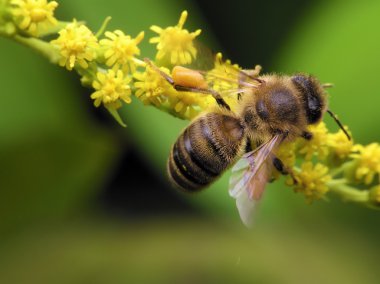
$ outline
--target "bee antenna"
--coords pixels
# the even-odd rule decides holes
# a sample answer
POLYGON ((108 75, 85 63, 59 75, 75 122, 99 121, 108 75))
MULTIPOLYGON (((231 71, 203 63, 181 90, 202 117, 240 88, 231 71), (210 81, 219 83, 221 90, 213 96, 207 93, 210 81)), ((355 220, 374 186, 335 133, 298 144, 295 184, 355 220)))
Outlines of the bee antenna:
POLYGON ((249 79, 254 80, 261 84, 265 83, 265 81, 256 77, 257 76, 253 76, 246 72, 242 70, 239 70, 239 73, 245 77, 249 79))
POLYGON ((330 83, 325 83, 321 85, 323 89, 324 88, 325 89, 334 87, 334 84, 330 83))
POLYGON ((351 136, 349 135, 347 131, 342 124, 338 118, 331 110, 327 109, 327 111, 329 114, 335 121, 342 130, 347 137, 349 141, 350 139, 351 141, 351 136))

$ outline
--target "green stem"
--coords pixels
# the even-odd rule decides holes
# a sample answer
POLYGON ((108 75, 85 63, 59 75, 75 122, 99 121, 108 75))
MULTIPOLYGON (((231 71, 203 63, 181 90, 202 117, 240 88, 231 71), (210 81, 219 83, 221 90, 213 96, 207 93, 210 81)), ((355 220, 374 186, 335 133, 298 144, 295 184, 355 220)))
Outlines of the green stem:
POLYGON ((103 34, 107 26, 111 19, 110 15, 109 17, 107 17, 104 21, 102 25, 96 34, 95 37, 98 38, 103 34))
POLYGON ((13 39, 17 42, 23 44, 23 45, 31 48, 46 58, 52 63, 57 65, 60 58, 59 51, 55 49, 50 43, 40 40, 36 38, 28 38, 17 35, 13 36, 15 37, 10 37, 13 39))
POLYGON ((347 180, 345 179, 333 179, 327 183, 328 187, 329 187, 330 191, 338 195, 345 201, 360 203, 368 203, 369 201, 369 192, 364 190, 362 191, 352 187, 346 184, 347 180))
POLYGON ((334 169, 330 171, 330 176, 335 177, 336 177, 341 174, 347 170, 352 166, 353 162, 352 161, 348 161, 350 162, 347 162, 343 164, 338 168, 334 169))

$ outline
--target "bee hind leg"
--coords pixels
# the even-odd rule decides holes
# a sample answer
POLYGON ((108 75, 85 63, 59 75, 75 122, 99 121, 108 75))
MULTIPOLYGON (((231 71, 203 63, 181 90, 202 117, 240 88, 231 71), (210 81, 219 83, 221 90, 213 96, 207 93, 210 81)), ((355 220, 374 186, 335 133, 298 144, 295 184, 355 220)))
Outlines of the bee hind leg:
POLYGON ((183 86, 179 85, 173 84, 173 87, 178 91, 185 91, 198 93, 209 94, 213 96, 219 106, 220 106, 227 109, 227 110, 231 110, 230 106, 229 106, 219 93, 212 89, 207 89, 192 87, 183 86))
POLYGON ((209 94, 213 96, 216 101, 218 105, 228 110, 231 110, 230 106, 229 106, 220 94, 216 91, 212 89, 199 88, 195 87, 190 87, 177 84, 175 82, 173 78, 159 69, 152 61, 146 58, 145 57, 144 61, 157 72, 169 83, 178 91, 192 92, 196 93, 209 94))
POLYGON ((167 74, 159 69, 150 59, 146 58, 144 60, 146 64, 150 66, 152 68, 158 73, 168 82, 172 85, 173 85, 174 87, 175 83, 172 77, 167 74))

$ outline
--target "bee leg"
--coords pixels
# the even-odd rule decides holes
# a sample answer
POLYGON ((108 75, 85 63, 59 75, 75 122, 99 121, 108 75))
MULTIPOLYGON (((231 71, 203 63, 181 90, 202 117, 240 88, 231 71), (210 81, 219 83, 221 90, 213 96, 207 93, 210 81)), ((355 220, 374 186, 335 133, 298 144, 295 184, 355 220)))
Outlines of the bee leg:
POLYGON ((275 157, 273 159, 273 164, 274 166, 281 174, 286 175, 288 174, 288 172, 285 168, 284 164, 283 163, 279 158, 275 157))
POLYGON ((211 94, 214 98, 218 104, 218 105, 227 109, 227 110, 231 110, 230 106, 228 105, 219 93, 212 89, 208 89, 192 87, 189 87, 176 84, 172 77, 160 70, 150 59, 146 58, 145 57, 144 61, 157 72, 169 83, 178 91, 183 91, 207 94, 211 94))
POLYGON ((311 140, 313 138, 313 134, 311 132, 305 131, 301 134, 302 135, 300 136, 306 140, 311 140))
POLYGON ((251 140, 252 139, 248 138, 246 139, 245 152, 246 153, 251 152, 253 150, 251 140))
POLYGON ((292 170, 288 168, 286 168, 282 161, 277 157, 275 156, 273 159, 273 166, 283 175, 287 175, 289 174, 293 180, 293 183, 296 184, 298 183, 294 175, 292 170))
POLYGON ((146 58, 144 60, 146 64, 150 66, 152 68, 158 73, 167 81, 172 85, 176 84, 175 83, 173 79, 168 75, 164 72, 159 69, 150 59, 146 58))
POLYGON ((193 87, 189 87, 175 84, 173 84, 173 87, 178 91, 184 91, 207 94, 211 94, 214 98, 218 104, 218 105, 227 109, 227 110, 231 110, 230 106, 228 105, 219 93, 212 89, 206 89, 193 87))

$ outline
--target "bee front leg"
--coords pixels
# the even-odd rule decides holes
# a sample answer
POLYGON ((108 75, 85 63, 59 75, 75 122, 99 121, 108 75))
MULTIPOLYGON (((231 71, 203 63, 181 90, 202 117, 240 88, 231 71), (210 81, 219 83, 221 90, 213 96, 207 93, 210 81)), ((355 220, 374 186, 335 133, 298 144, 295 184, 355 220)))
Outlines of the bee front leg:
POLYGON ((292 170, 290 168, 286 168, 282 161, 277 157, 275 156, 273 159, 273 166, 283 175, 287 175, 289 174, 293 180, 294 184, 297 184, 297 181, 294 175, 292 170))
POLYGON ((309 141, 310 140, 313 138, 313 134, 311 132, 305 131, 301 134, 302 139, 303 137, 304 139, 309 141))

